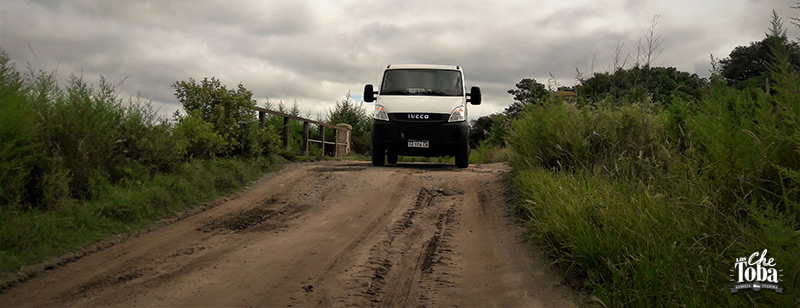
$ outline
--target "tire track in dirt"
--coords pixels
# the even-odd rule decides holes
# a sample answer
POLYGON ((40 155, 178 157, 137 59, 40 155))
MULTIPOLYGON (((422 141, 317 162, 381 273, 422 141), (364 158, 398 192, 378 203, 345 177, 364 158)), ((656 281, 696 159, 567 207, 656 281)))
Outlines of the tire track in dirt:
POLYGON ((577 294, 561 284, 559 275, 546 268, 547 261, 530 252, 508 202, 508 183, 503 180, 508 168, 502 164, 473 166, 465 170, 434 164, 404 164, 376 169, 363 162, 331 161, 294 165, 252 185, 249 189, 214 206, 166 223, 113 245, 37 274, 8 287, 0 296, 0 306, 167 306, 402 307, 477 306, 549 307, 572 307, 577 294))
POLYGON ((359 306, 407 306, 415 302, 419 307, 430 303, 432 293, 444 286, 453 286, 447 278, 448 272, 443 269, 451 259, 445 254, 452 252, 448 239, 452 236, 451 229, 455 228, 456 204, 464 192, 459 189, 443 189, 427 180, 431 178, 425 175, 413 177, 410 181, 413 186, 419 187, 415 198, 400 206, 403 211, 379 234, 372 238, 373 243, 369 250, 363 252, 362 261, 353 263, 346 269, 336 279, 345 281, 344 292, 331 292, 311 295, 314 289, 305 287, 306 294, 315 299, 294 303, 303 306, 313 303, 317 305, 350 307, 359 306))
POLYGON ((363 306, 366 301, 373 304, 382 303, 388 306, 404 306, 408 304, 410 297, 415 296, 417 301, 423 302, 429 300, 428 293, 432 287, 426 283, 435 266, 441 258, 442 249, 445 245, 443 235, 446 226, 445 221, 454 214, 454 204, 445 209, 438 199, 444 195, 443 191, 423 188, 419 192, 418 196, 413 206, 402 214, 402 218, 395 223, 393 228, 386 233, 386 238, 372 248, 369 259, 363 267, 361 277, 370 277, 366 282, 358 278, 350 283, 356 287, 360 285, 365 287, 360 292, 361 301, 356 301, 351 304, 363 306), (389 281, 403 281, 399 284, 393 284, 391 289, 386 287, 389 281))

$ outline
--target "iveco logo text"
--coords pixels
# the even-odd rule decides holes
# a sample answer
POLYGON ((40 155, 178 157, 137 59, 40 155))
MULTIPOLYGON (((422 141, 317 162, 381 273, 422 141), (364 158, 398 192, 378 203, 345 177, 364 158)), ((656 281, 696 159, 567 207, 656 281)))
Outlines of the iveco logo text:
POLYGON ((426 120, 429 119, 429 115, 427 114, 408 114, 408 119, 422 119, 426 120))

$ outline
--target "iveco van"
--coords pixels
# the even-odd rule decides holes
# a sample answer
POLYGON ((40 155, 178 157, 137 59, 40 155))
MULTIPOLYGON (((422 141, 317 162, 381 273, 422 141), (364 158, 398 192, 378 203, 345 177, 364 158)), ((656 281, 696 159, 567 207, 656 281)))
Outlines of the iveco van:
POLYGON ((480 87, 471 87, 470 92, 466 92, 462 68, 458 66, 438 65, 389 65, 385 69, 379 91, 375 91, 372 84, 366 84, 363 97, 365 102, 375 102, 371 135, 373 151, 372 162, 374 166, 397 163, 398 155, 431 157, 440 156, 455 156, 455 165, 460 168, 468 167, 470 150, 468 142, 470 128, 467 122, 468 112, 468 104, 479 105, 481 101, 480 87))

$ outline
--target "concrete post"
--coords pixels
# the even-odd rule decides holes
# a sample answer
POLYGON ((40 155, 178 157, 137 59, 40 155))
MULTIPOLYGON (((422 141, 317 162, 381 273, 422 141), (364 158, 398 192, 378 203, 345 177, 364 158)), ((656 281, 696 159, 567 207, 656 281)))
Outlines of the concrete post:
POLYGON ((337 124, 336 137, 336 156, 345 156, 349 154, 350 148, 350 137, 352 129, 351 125, 344 123, 337 124))

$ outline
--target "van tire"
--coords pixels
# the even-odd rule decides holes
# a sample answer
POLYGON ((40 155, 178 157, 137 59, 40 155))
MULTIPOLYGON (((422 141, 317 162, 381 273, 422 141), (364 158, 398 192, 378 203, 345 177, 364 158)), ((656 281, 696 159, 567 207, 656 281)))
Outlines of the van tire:
POLYGON ((373 143, 372 154, 372 165, 375 166, 383 166, 385 162, 385 150, 377 146, 373 143))
POLYGON ((398 155, 396 151, 388 150, 387 153, 387 163, 390 164, 397 164, 398 160, 398 155))
POLYGON ((467 168, 469 165, 469 157, 470 149, 468 145, 465 145, 462 150, 458 151, 455 156, 455 163, 456 167, 461 168, 467 168))

